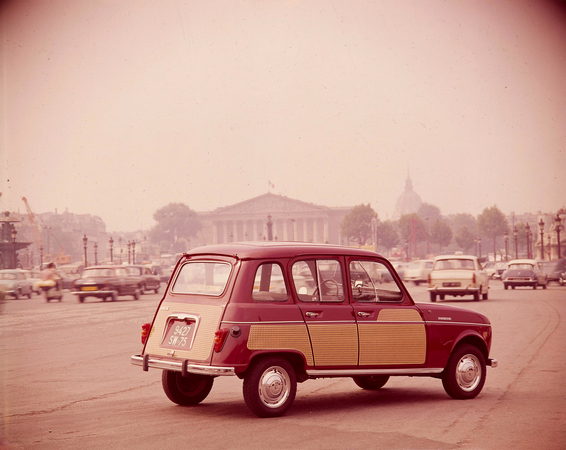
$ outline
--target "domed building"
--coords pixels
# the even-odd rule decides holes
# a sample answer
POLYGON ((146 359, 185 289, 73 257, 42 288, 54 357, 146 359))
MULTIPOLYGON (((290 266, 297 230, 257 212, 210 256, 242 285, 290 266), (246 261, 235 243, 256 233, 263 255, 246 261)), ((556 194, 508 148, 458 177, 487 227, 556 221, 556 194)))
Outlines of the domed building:
POLYGON ((422 201, 420 197, 413 189, 412 182, 409 173, 406 181, 405 188, 404 192, 399 196, 396 203, 395 210, 393 217, 393 220, 398 220, 402 216, 406 214, 416 213, 422 205, 422 201))

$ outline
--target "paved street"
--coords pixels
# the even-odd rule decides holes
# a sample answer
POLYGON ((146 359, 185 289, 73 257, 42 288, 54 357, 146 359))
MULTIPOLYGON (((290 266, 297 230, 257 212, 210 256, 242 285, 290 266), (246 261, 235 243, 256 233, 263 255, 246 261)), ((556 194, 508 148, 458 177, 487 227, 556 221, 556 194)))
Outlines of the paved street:
MULTIPOLYGON (((217 377, 211 394, 200 406, 189 408, 178 407, 167 399, 161 388, 160 370, 146 372, 130 364, 130 355, 141 350, 140 335, 141 323, 151 320, 160 295, 144 295, 138 302, 127 296, 113 303, 91 298, 81 305, 68 292, 61 303, 47 303, 40 297, 16 300, 6 299, 0 305, 0 394, 3 400, 0 427, 0 449, 106 449, 110 448, 163 449, 183 448, 214 449, 225 447, 232 449, 356 449, 361 448, 470 449, 563 449, 566 441, 566 362, 566 288, 553 283, 547 290, 518 289, 504 291, 500 281, 492 281, 488 300, 479 302, 452 299, 446 303, 480 311, 490 318, 494 331, 492 355, 500 361, 497 369, 488 368, 487 382, 481 394, 475 400, 461 401, 449 399, 440 381, 430 378, 393 377, 382 390, 376 392, 362 391, 349 379, 311 380, 299 385, 294 406, 284 417, 260 420, 247 409, 242 396, 242 381, 234 377, 217 377)), ((425 287, 410 284, 409 288, 416 302, 430 301, 425 287)))

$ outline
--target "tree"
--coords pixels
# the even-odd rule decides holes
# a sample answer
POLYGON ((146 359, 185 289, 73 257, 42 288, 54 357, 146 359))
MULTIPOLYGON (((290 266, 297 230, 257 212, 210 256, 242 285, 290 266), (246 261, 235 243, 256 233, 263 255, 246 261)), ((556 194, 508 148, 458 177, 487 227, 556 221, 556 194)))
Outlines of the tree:
POLYGON ((457 244, 463 251, 467 253, 468 249, 474 245, 474 241, 475 235, 470 231, 465 224, 460 230, 458 235, 455 238, 457 244))
MULTIPOLYGON (((426 225, 424 220, 416 213, 402 215, 398 222, 398 228, 402 238, 409 243, 409 249, 413 243, 413 256, 417 254, 417 244, 426 240, 426 225)), ((407 248, 408 256, 411 252, 407 248)))
POLYGON ((477 221, 475 217, 468 213, 460 213, 450 217, 449 222, 454 233, 458 235, 461 234, 463 228, 466 227, 473 236, 477 236, 477 221))
POLYGON ((493 248, 494 260, 496 253, 496 237, 505 234, 509 229, 507 221, 504 215, 495 204, 492 208, 485 208, 483 212, 478 217, 477 221, 480 235, 488 236, 493 238, 493 248))
POLYGON ((431 237, 430 235, 431 242, 439 244, 439 253, 443 246, 447 246, 451 242, 452 236, 452 230, 446 222, 439 219, 436 219, 431 228, 431 237))
POLYGON ((368 203, 367 205, 361 204, 354 207, 352 209, 345 217, 341 225, 341 234, 346 237, 355 241, 360 245, 365 245, 372 235, 372 219, 377 219, 377 214, 368 203))
POLYGON ((190 238, 196 235, 201 228, 200 222, 195 211, 191 210, 188 206, 182 203, 171 203, 156 211, 153 216, 157 224, 150 230, 149 234, 150 240, 174 251, 183 251, 187 249, 190 238))
POLYGON ((385 248, 389 251, 394 247, 398 246, 399 240, 399 236, 390 220, 383 222, 379 222, 378 229, 379 243, 385 248))
POLYGON ((440 209, 436 206, 428 203, 422 203, 417 213, 422 219, 426 220, 428 219, 432 224, 436 219, 440 219, 442 217, 440 209))

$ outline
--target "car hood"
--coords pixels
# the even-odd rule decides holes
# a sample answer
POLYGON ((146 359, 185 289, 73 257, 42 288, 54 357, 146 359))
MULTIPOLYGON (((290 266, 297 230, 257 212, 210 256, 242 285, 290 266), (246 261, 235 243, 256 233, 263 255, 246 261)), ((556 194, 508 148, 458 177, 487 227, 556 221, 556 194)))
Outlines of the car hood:
POLYGON ((478 312, 453 306, 427 303, 417 303, 416 305, 420 310, 425 321, 440 321, 450 323, 450 322, 454 323, 458 322, 463 323, 467 323, 490 324, 489 319, 484 315, 478 312))

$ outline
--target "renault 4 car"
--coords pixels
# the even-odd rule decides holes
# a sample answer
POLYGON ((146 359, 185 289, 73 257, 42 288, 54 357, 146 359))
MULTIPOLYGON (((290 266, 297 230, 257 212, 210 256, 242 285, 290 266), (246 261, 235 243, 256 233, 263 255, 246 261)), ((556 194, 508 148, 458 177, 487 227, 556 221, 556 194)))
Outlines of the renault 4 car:
POLYGON ((486 366, 496 367, 497 361, 489 356, 493 331, 487 317, 479 313, 451 306, 432 304, 416 304, 388 260, 372 251, 320 244, 269 242, 212 245, 193 249, 179 260, 151 322, 142 326, 143 352, 131 356, 131 363, 146 370, 162 369, 162 387, 167 397, 178 405, 197 405, 209 395, 217 376, 236 376, 243 380, 243 397, 250 410, 260 417, 280 416, 289 410, 295 399, 297 384, 308 380, 331 377, 350 377, 361 389, 376 390, 384 386, 391 376, 428 376, 440 379, 448 395, 457 399, 472 399, 480 393, 486 380, 486 366))

